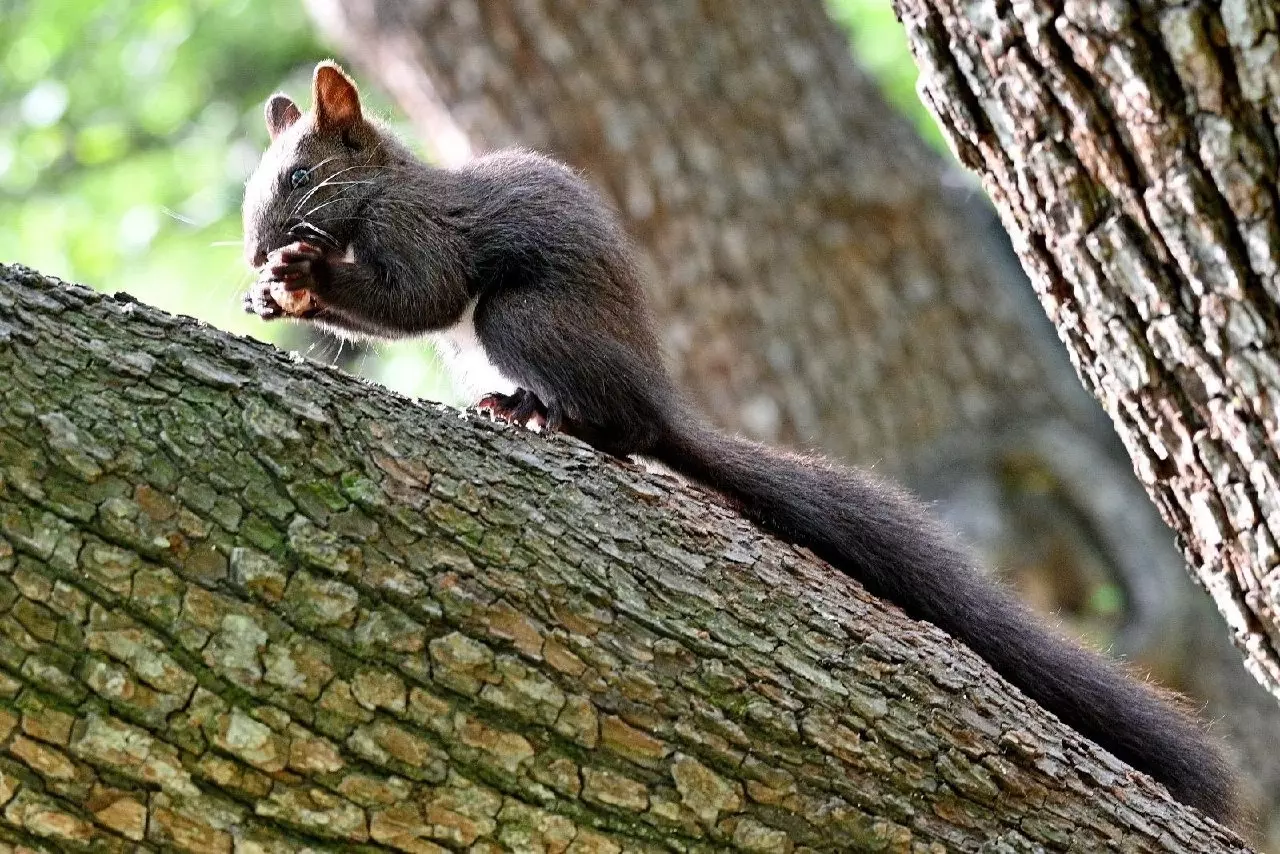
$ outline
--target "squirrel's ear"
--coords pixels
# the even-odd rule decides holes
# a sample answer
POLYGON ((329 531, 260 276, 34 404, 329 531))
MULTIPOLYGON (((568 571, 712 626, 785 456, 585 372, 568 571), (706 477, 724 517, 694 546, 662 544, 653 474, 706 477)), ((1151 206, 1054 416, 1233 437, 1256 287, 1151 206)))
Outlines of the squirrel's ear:
POLYGON ((273 141, 285 130, 301 117, 301 113, 294 101, 284 94, 277 93, 269 98, 265 107, 265 118, 270 137, 273 141))
POLYGON ((328 60, 317 63, 313 78, 313 109, 315 113, 317 129, 323 133, 342 134, 354 127, 362 118, 359 96, 355 84, 335 62, 328 60))

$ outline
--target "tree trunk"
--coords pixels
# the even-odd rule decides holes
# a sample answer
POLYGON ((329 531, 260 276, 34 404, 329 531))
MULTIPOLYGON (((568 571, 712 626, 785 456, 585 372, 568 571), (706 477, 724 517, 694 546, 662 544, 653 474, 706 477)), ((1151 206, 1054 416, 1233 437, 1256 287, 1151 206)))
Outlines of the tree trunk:
POLYGON ((567 438, 552 440, 410 401, 244 339, 14 268, 0 268, 0 730, 0 837, 41 848, 132 851, 132 841, 193 851, 379 850, 686 851, 986 850, 998 838, 1006 850, 1238 851, 1243 845, 1034 706, 941 632, 877 601, 809 555, 763 536, 703 493, 602 456, 567 438))
POLYGON ((1277 216, 1277 118, 1280 111, 1280 49, 1275 4, 1049 3, 971 4, 939 0, 896 0, 922 71, 922 94, 938 116, 959 158, 981 175, 1082 378, 1110 413, 1145 485, 1183 544, 1188 561, 1223 613, 1253 675, 1280 698, 1280 486, 1277 335, 1280 331, 1280 223, 1277 216))

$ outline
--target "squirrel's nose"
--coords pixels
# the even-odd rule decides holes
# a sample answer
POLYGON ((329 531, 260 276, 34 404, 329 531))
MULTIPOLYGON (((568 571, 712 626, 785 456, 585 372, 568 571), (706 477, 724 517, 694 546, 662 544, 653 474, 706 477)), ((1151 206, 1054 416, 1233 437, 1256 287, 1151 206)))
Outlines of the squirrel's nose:
POLYGON ((254 253, 252 267, 258 268, 264 265, 268 257, 266 252, 260 249, 254 253))

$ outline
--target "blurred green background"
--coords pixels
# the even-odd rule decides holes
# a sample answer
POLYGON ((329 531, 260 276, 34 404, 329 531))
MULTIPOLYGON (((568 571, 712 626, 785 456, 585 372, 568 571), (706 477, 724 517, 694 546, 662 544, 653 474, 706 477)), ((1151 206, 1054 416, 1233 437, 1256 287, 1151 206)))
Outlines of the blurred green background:
MULTIPOLYGON (((109 292, 124 291, 168 311, 195 316, 222 328, 294 347, 300 340, 296 326, 264 323, 240 312, 240 297, 251 278, 241 258, 239 210, 243 185, 267 140, 260 109, 267 95, 282 89, 306 99, 313 62, 334 52, 318 37, 299 0, 269 3, 240 0, 0 0, 0 260, 20 263, 109 292)), ((914 95, 916 72, 888 0, 831 0, 832 13, 848 30, 857 57, 881 79, 888 97, 914 118, 928 139, 940 145, 940 135, 914 95)), ((428 348, 412 343, 379 346, 354 366, 362 373, 405 393, 458 402, 428 348)), ((379 115, 395 120, 389 104, 366 86, 366 95, 379 115)), ((338 355, 337 341, 311 347, 311 356, 330 360, 338 355)))

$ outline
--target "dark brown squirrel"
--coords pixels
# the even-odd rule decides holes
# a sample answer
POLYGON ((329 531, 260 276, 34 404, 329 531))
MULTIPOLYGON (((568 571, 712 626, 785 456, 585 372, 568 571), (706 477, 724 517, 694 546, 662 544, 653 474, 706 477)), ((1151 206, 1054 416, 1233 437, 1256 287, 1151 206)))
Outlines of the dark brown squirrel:
POLYGON ((433 335, 485 407, 504 420, 567 432, 612 455, 649 457, 721 493, 752 521, 791 542, 807 547, 881 597, 963 641, 1013 684, 1077 731, 1164 784, 1174 797, 1224 821, 1235 816, 1234 776, 1196 719, 1175 698, 1127 675, 1123 668, 1056 635, 1007 591, 981 574, 915 500, 857 470, 727 436, 703 424, 668 377, 626 235, 613 211, 585 181, 554 160, 524 150, 502 151, 449 170, 423 164, 386 129, 364 116, 355 85, 334 62, 322 62, 315 68, 312 111, 304 114, 285 94, 272 95, 265 108, 272 143, 247 186, 244 208, 245 257, 261 273, 246 298, 246 309, 267 320, 285 315, 275 295, 305 293, 311 298, 302 315, 341 334, 379 338, 433 335))

